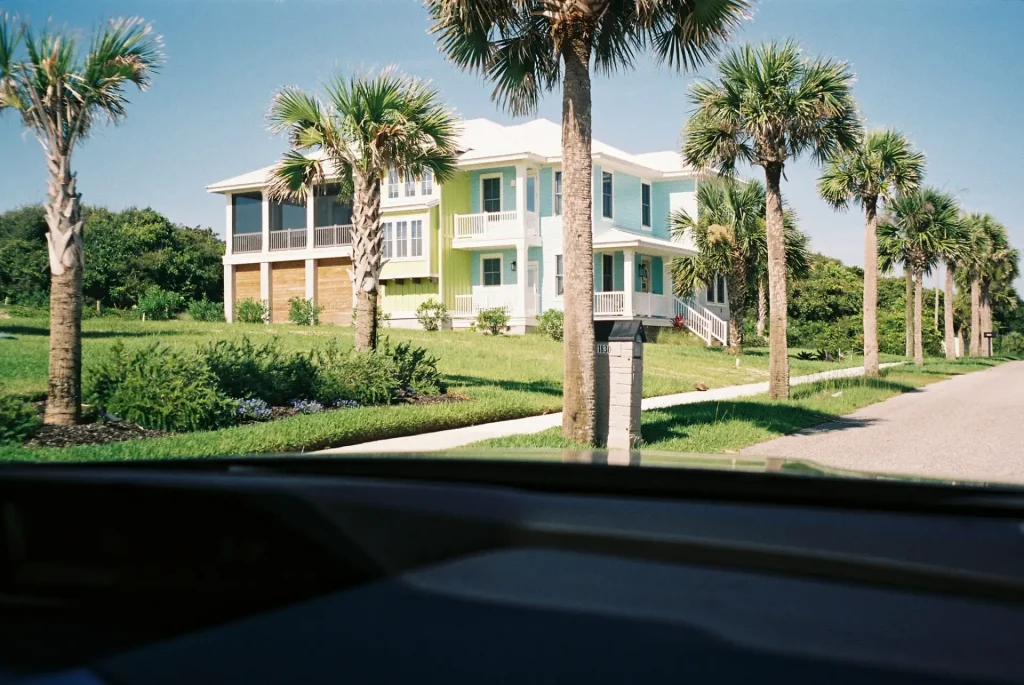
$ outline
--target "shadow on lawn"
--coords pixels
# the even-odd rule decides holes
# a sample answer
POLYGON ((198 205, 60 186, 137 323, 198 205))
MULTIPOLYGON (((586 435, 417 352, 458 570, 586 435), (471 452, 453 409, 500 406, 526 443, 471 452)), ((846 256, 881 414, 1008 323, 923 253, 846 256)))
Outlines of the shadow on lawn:
MULTIPOLYGON (((180 331, 170 330, 138 331, 82 331, 82 339, 132 338, 141 337, 162 337, 179 335, 180 331)), ((46 337, 50 334, 48 326, 12 325, 0 324, 0 331, 13 335, 46 337)))
POLYGON ((538 393, 561 397, 563 393, 561 384, 556 381, 527 381, 497 380, 471 376, 445 374, 446 383, 453 387, 480 387, 484 386, 501 388, 505 390, 538 393))

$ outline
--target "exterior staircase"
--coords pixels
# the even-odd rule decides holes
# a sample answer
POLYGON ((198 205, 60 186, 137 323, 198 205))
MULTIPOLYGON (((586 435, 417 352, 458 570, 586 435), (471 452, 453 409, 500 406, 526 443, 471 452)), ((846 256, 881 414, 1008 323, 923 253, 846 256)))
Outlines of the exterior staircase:
POLYGON ((728 322, 718 316, 692 299, 684 299, 676 297, 674 301, 676 316, 681 316, 686 328, 705 341, 707 345, 711 346, 718 343, 724 346, 728 346, 728 322))

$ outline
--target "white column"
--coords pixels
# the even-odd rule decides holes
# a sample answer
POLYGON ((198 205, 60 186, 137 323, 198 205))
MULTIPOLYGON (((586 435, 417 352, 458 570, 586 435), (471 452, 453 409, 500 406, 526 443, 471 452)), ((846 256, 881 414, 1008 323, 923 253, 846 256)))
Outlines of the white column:
POLYGON ((635 273, 634 258, 635 254, 631 249, 624 251, 624 272, 623 276, 624 286, 624 316, 627 318, 633 318, 633 299, 635 287, 635 273))
POLYGON ((233 319, 234 282, 234 267, 229 264, 224 264, 224 312, 226 321, 230 323, 233 319))
MULTIPOLYGON (((311 188, 307 195, 306 206, 307 235, 306 242, 306 248, 311 250, 314 246, 315 216, 315 199, 314 190, 311 188)), ((308 272, 307 274, 307 282, 308 280, 308 272)))
POLYGON ((231 255, 233 252, 233 196, 230 194, 225 194, 226 206, 225 241, 225 255, 231 255))
POLYGON ((663 291, 662 296, 667 299, 663 299, 665 309, 663 313, 667 316, 674 317, 675 312, 674 295, 674 284, 672 278, 670 262, 670 258, 666 256, 662 258, 663 270, 663 291))
POLYGON ((527 317, 527 297, 528 299, 527 282, 528 248, 524 238, 517 246, 517 270, 516 275, 517 279, 516 286, 518 292, 519 310, 515 315, 527 317))
POLYGON ((515 207, 518 219, 524 232, 525 232, 526 208, 526 167, 523 163, 516 166, 516 184, 515 207))
POLYGON ((316 296, 317 264, 315 259, 307 259, 305 262, 305 299, 316 302, 317 298, 316 296))
POLYGON ((270 236, 270 200, 265 192, 262 196, 262 220, 261 224, 262 232, 262 252, 269 252, 270 236))
POLYGON ((272 293, 271 286, 271 263, 263 261, 260 265, 260 299, 267 305, 268 309, 271 307, 271 297, 272 293))

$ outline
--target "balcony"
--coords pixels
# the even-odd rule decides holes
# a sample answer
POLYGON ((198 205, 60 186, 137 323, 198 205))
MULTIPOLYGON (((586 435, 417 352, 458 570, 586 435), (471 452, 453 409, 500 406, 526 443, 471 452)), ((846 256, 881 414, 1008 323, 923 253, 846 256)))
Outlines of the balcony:
MULTIPOLYGON (((479 311, 486 309, 501 308, 510 316, 523 316, 519 312, 519 288, 515 285, 496 287, 475 287, 472 294, 456 295, 453 316, 460 318, 471 318, 476 316, 479 311)), ((536 289, 529 289, 526 294, 526 316, 534 316, 538 313, 539 295, 536 289)))
POLYGON ((539 220, 536 212, 501 211, 503 212, 486 212, 464 215, 455 215, 455 231, 453 247, 480 247, 501 245, 525 238, 534 238, 539 236, 539 220))
POLYGON ((269 232, 269 249, 272 251, 284 250, 305 249, 307 244, 307 231, 304 227, 299 229, 279 230, 269 232))
POLYGON ((260 252, 262 249, 262 233, 246 233, 234 235, 232 239, 232 253, 243 253, 260 252))
POLYGON ((651 293, 637 292, 629 293, 622 291, 595 292, 594 299, 594 318, 639 317, 649 317, 672 318, 675 314, 675 298, 671 295, 662 295, 651 293), (631 308, 627 309, 627 303, 631 304, 631 308))
POLYGON ((352 245, 352 235, 353 225, 348 224, 346 225, 337 225, 318 227, 314 228, 314 248, 339 247, 352 245))

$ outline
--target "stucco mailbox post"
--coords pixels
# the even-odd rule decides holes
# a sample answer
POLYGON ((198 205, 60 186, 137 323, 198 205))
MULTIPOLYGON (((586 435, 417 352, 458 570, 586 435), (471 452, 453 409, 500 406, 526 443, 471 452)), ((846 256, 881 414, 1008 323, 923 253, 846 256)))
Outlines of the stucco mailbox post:
POLYGON ((596 435, 598 443, 606 445, 610 449, 633 449, 641 438, 641 409, 643 370, 643 356, 646 333, 640 321, 620 321, 608 326, 595 326, 596 350, 596 435))

